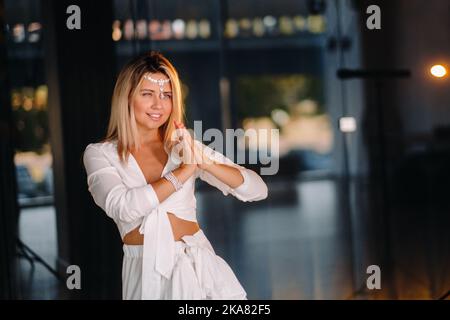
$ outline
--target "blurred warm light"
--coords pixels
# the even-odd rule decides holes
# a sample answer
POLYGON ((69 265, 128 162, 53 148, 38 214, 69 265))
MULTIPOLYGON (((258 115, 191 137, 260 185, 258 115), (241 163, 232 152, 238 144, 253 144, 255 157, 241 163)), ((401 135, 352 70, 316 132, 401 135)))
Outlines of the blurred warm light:
POLYGON ((25 28, 23 24, 15 24, 13 28, 13 38, 15 42, 19 43, 24 41, 25 37, 25 28))
POLYGON ((310 115, 311 116, 315 115, 318 111, 319 107, 317 103, 317 101, 309 99, 305 99, 301 101, 292 106, 291 108, 293 115, 300 116, 306 116, 310 115))
POLYGON ((239 31, 239 26, 238 22, 234 19, 228 19, 225 26, 225 30, 224 32, 226 37, 230 38, 234 38, 238 35, 239 31))
POLYGON ((193 19, 191 19, 187 21, 186 28, 186 37, 189 39, 193 39, 197 38, 199 33, 197 21, 193 19))
POLYGON ((45 110, 47 106, 48 100, 48 87, 45 85, 41 85, 36 88, 35 95, 35 105, 38 110, 45 110))
POLYGON ((442 78, 442 77, 446 76, 447 72, 447 69, 442 65, 435 65, 431 67, 430 71, 433 76, 438 78, 442 78))
POLYGON ((40 38, 39 31, 40 31, 42 27, 40 23, 36 22, 33 22, 28 25, 28 41, 32 43, 34 43, 38 42, 40 38))
POLYGON ((277 143, 271 135, 271 129, 277 129, 271 118, 267 117, 258 117, 256 118, 245 118, 243 121, 243 128, 245 132, 246 130, 246 135, 238 138, 238 144, 242 149, 247 148, 254 151, 270 149, 273 143, 277 143), (253 136, 252 131, 254 134, 253 136))
POLYGON ((38 22, 33 22, 28 25, 28 32, 32 32, 39 31, 42 27, 42 25, 38 22))
POLYGON ((136 22, 136 27, 137 37, 139 40, 143 40, 147 38, 147 22, 145 19, 141 19, 136 22))
POLYGON ((281 127, 285 126, 288 122, 289 122, 290 118, 289 114, 285 111, 281 109, 274 109, 271 113, 271 117, 274 122, 281 127))
POLYGON ((14 110, 15 110, 19 109, 22 105, 22 97, 21 93, 17 90, 12 90, 11 97, 11 104, 14 110))
POLYGON ((115 20, 113 23, 113 27, 112 36, 113 41, 118 41, 122 38, 121 23, 119 20, 115 20))
POLYGON ((205 19, 201 19, 198 24, 199 32, 200 37, 206 39, 204 38, 209 38, 211 34, 211 30, 210 23, 209 21, 205 19))
POLYGON ((252 20, 251 20, 248 18, 243 18, 239 20, 239 24, 240 36, 249 36, 251 32, 252 26, 252 20))
POLYGON ((23 165, 27 167, 29 171, 34 182, 42 182, 48 169, 52 167, 52 155, 49 150, 49 146, 45 144, 44 148, 45 152, 41 154, 32 151, 26 152, 17 152, 14 157, 15 165, 23 165))
POLYGON ((294 32, 294 25, 293 21, 290 17, 286 16, 281 16, 279 19, 279 24, 281 33, 287 35, 292 35, 294 32))
POLYGON ((320 15, 309 15, 307 19, 309 31, 316 34, 325 32, 326 26, 325 20, 324 16, 320 15))
POLYGON ((134 24, 133 20, 129 19, 127 19, 124 24, 124 35, 126 40, 132 40, 134 37, 134 24))
POLYGON ((294 25, 297 31, 305 31, 307 26, 306 20, 303 16, 299 15, 298 15, 294 17, 293 20, 294 25))
POLYGON ((33 108, 33 99, 29 97, 25 97, 23 101, 23 106, 24 110, 29 111, 33 108))
POLYGON ((161 25, 161 39, 166 40, 170 40, 168 39, 172 38, 172 26, 171 21, 166 19, 166 20, 163 21, 161 25))
POLYGON ((264 35, 265 29, 264 24, 262 18, 258 17, 257 17, 253 19, 253 34, 257 37, 261 37, 264 35))

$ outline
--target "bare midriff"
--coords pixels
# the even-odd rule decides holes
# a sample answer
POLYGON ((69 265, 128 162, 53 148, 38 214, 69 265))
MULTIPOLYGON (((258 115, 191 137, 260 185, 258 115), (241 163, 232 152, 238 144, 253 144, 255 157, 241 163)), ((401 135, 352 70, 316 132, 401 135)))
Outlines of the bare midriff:
MULTIPOLYGON (((182 237, 186 235, 192 235, 196 233, 200 228, 197 222, 190 221, 179 218, 172 213, 167 213, 171 225, 174 239, 174 240, 178 241, 182 240, 182 237)), ((125 235, 123 239, 123 243, 127 245, 143 245, 144 239, 144 235, 139 233, 139 226, 125 235)))

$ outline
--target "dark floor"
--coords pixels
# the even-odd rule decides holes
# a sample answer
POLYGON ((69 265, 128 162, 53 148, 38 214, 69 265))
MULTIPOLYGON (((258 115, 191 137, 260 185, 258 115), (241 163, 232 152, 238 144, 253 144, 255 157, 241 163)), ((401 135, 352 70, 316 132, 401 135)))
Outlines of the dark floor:
MULTIPOLYGON (((387 209, 376 205, 368 196, 370 186, 354 182, 350 189, 350 202, 346 197, 342 183, 330 178, 296 181, 273 181, 269 183, 269 198, 261 202, 246 203, 240 202, 230 196, 225 197, 217 190, 203 190, 197 194, 198 216, 200 223, 215 249, 233 268, 248 294, 249 299, 437 299, 450 289, 449 238, 450 221, 448 211, 433 205, 413 206, 397 203, 388 208, 390 219, 385 220, 381 212, 387 209), (366 289, 367 267, 374 264, 380 266, 382 287, 379 291, 366 289)), ((56 237, 53 207, 22 210, 20 222, 20 230, 23 241, 53 265, 56 257, 56 237)), ((25 299, 58 299, 58 281, 39 264, 32 275, 30 272, 30 264, 21 258, 21 281, 25 299)))
MULTIPOLYGON (((53 206, 47 206, 43 207, 21 209, 19 221, 19 235, 22 242, 48 264, 51 268, 56 268, 57 250, 57 241, 55 211, 53 206)), ((20 286, 20 290, 23 299, 57 299, 59 294, 58 287, 59 284, 55 277, 45 268, 43 264, 36 262, 32 263, 21 254, 18 263, 20 272, 18 274, 20 286)), ((28 256, 33 256, 29 252, 28 256)))

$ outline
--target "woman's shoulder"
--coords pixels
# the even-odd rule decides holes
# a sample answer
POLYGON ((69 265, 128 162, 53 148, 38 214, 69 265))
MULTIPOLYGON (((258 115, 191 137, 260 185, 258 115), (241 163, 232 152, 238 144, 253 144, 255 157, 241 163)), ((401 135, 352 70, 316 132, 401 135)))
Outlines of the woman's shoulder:
POLYGON ((88 144, 85 149, 82 156, 82 160, 85 167, 88 172, 92 172, 99 169, 103 168, 105 166, 109 166, 116 162, 118 158, 116 150, 116 141, 102 141, 88 144))
POLYGON ((107 141, 103 141, 91 143, 87 145, 84 151, 84 158, 88 157, 92 155, 93 156, 103 154, 108 154, 115 153, 117 149, 117 141, 115 140, 109 140, 107 141))
POLYGON ((86 146, 85 150, 92 149, 105 149, 110 148, 117 147, 117 140, 103 140, 105 141, 95 142, 91 143, 86 146))

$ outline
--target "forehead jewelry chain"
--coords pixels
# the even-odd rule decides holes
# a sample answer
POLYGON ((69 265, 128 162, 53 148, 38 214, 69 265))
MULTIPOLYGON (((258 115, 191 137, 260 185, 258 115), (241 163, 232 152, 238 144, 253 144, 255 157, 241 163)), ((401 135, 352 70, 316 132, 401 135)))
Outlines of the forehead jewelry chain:
POLYGON ((159 85, 160 93, 160 98, 163 99, 165 98, 164 92, 163 88, 164 84, 170 81, 170 79, 156 79, 152 78, 149 74, 145 74, 144 77, 146 79, 154 83, 156 83, 159 85))

